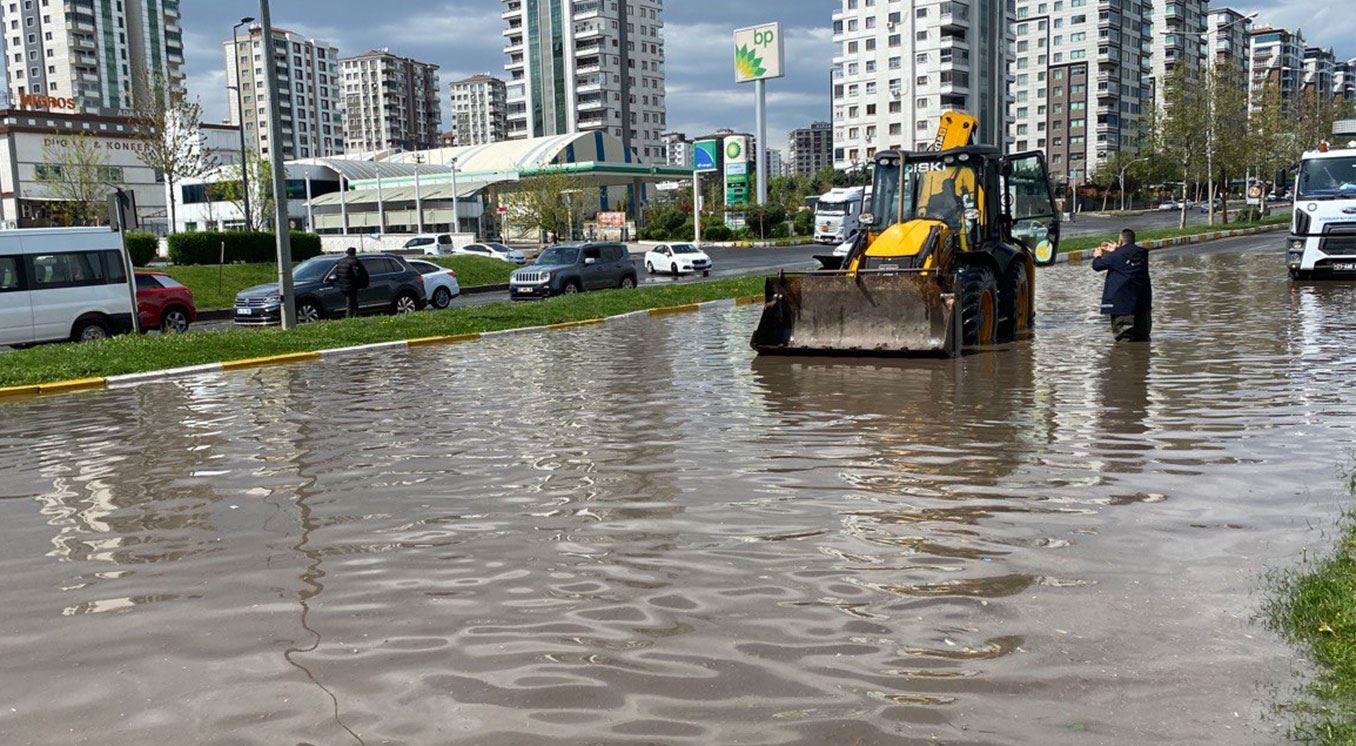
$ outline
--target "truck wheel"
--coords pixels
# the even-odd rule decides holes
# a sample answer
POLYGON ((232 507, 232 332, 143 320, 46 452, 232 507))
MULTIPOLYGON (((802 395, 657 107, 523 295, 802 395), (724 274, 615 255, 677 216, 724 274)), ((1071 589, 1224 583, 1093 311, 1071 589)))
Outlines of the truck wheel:
POLYGON ((997 280, 992 270, 985 266, 963 266, 959 272, 958 283, 961 289, 962 341, 965 347, 983 346, 995 344, 998 322, 997 316, 999 289, 997 280))
POLYGON ((1000 295, 1001 304, 997 334, 999 343, 1012 341, 1031 329, 1034 318, 1034 311, 1031 301, 1030 277, 1026 263, 1019 257, 1010 264, 1000 295))

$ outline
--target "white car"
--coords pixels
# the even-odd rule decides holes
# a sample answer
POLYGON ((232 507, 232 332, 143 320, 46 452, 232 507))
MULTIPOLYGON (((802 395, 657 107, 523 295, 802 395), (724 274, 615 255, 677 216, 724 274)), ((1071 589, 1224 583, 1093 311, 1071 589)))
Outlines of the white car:
POLYGON ((453 241, 450 234, 423 234, 408 240, 402 247, 407 250, 419 250, 423 255, 430 256, 448 255, 454 253, 453 241))
POLYGON ((445 309, 451 304, 452 300, 460 295, 461 291, 455 271, 424 260, 409 260, 409 264, 421 274, 424 284, 425 296, 428 300, 430 306, 436 309, 445 309))
POLYGON ((527 260, 524 254, 503 244, 486 242, 472 244, 456 249, 453 253, 458 255, 477 256, 494 259, 521 266, 526 264, 527 260))
POLYGON ((666 273, 677 275, 700 272, 705 276, 709 275, 713 265, 709 256, 691 243, 681 243, 677 244, 662 244, 651 249, 645 254, 645 267, 649 274, 666 273))

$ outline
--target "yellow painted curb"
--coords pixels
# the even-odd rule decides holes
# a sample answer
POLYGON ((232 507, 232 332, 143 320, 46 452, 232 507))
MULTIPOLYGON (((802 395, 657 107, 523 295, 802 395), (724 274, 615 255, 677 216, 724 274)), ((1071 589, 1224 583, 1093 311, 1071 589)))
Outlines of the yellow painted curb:
POLYGON ((20 396, 37 395, 40 393, 40 387, 36 385, 28 385, 26 386, 20 386, 0 388, 0 398, 20 396))
POLYGON ((298 362, 303 362, 321 359, 321 352, 305 352, 231 361, 222 363, 223 370, 235 370, 298 362))
POLYGON ((477 333, 447 336, 439 336, 408 340, 406 343, 408 347, 416 347, 446 344, 452 344, 476 341, 481 340, 481 335, 477 333))
POLYGON ((750 296, 743 296, 735 298, 735 302, 737 306, 757 304, 764 301, 765 297, 761 295, 752 295, 750 296))
POLYGON ((649 309, 649 316, 659 316, 700 311, 699 303, 669 307, 649 309))
POLYGON ((40 394, 51 394, 104 388, 106 384, 106 379, 101 377, 66 381, 49 384, 42 384, 37 387, 40 394))
POLYGON ((587 320, 561 323, 548 325, 547 328, 551 330, 562 330, 575 328, 605 323, 605 319, 599 318, 587 320))

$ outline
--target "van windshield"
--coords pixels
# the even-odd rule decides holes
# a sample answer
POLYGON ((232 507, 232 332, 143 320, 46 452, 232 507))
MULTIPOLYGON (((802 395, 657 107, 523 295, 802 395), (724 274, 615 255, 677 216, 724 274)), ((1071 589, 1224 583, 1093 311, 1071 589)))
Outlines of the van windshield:
POLYGON ((539 257, 536 263, 540 265, 572 265, 578 262, 579 250, 577 247, 553 247, 543 252, 539 257))

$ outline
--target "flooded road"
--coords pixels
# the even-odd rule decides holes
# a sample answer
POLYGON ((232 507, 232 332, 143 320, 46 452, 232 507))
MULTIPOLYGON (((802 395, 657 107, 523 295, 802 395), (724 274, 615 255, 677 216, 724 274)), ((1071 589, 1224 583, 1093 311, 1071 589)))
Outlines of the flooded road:
POLYGON ((1086 267, 1057 267, 1040 275, 1040 331, 1033 341, 955 362, 754 360, 746 344, 758 311, 746 307, 387 356, 354 358, 113 391, 0 404, 0 609, 0 744, 1270 744, 1283 740, 1270 708, 1293 683, 1294 655, 1255 623, 1267 568, 1288 565, 1340 511, 1338 470, 1352 456, 1356 288, 1290 285, 1266 235, 1206 255, 1157 258, 1157 339, 1151 346, 1113 347, 1095 310, 1099 279, 1086 267))

